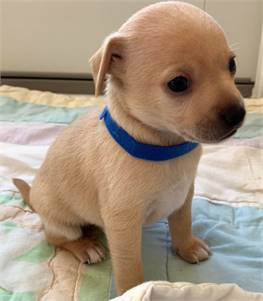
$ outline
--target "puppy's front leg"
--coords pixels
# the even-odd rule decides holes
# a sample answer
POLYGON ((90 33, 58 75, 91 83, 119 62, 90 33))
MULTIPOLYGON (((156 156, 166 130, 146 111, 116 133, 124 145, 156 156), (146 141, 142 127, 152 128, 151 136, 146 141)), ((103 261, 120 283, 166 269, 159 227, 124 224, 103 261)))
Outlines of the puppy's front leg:
POLYGON ((186 261, 192 263, 197 263, 200 261, 206 260, 210 254, 209 247, 200 239, 192 235, 192 218, 191 213, 192 201, 194 190, 194 185, 192 185, 184 204, 180 209, 176 211, 168 218, 172 241, 172 249, 181 257, 186 261))
POLYGON ((110 251, 115 279, 118 294, 122 294, 127 290, 143 282, 143 272, 141 256, 141 240, 142 226, 140 218, 138 218, 136 212, 133 214, 132 210, 127 209, 124 211, 113 212, 109 210, 104 218, 105 230, 110 250, 110 251))

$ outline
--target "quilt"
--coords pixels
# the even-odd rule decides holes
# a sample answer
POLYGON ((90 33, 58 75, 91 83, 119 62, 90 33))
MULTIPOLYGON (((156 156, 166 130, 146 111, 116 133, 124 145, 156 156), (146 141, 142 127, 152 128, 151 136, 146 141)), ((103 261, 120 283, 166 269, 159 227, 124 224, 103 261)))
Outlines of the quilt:
MULTIPOLYGON (((143 228, 143 244, 142 248, 145 276, 147 282, 114 300, 185 300, 190 301, 207 300, 263 300, 263 118, 263 99, 246 99, 246 107, 248 112, 244 126, 233 138, 217 145, 204 145, 204 152, 198 170, 193 208, 193 232, 207 242, 213 254, 209 260, 196 265, 190 265, 171 253, 171 243, 167 221, 163 220, 143 228)), ((80 264, 69 252, 53 247, 46 242, 41 222, 37 214, 31 212, 10 180, 14 177, 22 178, 30 183, 44 159, 49 146, 60 132, 71 122, 79 116, 105 104, 105 98, 101 97, 54 94, 49 92, 32 91, 22 88, 7 86, 0 86, 0 301, 65 301, 69 300, 80 301, 105 301, 116 297, 110 255, 101 263, 94 265, 80 264)))

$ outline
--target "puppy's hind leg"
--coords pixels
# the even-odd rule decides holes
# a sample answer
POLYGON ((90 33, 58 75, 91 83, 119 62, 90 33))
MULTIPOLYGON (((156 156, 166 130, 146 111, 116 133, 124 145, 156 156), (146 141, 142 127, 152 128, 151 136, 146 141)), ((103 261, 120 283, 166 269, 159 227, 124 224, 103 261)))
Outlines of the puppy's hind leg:
POLYGON ((83 236, 82 230, 80 226, 76 226, 54 222, 44 222, 44 227, 47 241, 51 244, 61 248, 69 251, 78 259, 82 262, 90 264, 101 262, 105 257, 105 250, 103 246, 95 234, 93 228, 85 231, 85 236, 83 236))

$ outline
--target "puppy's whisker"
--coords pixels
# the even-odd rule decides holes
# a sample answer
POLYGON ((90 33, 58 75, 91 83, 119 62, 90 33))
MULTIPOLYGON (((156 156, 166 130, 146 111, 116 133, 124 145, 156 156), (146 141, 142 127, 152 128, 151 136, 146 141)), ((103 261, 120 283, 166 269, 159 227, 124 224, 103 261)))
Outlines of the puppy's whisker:
POLYGON ((240 43, 231 43, 233 44, 229 44, 231 45, 229 46, 231 50, 231 51, 235 53, 236 51, 240 49, 240 43))

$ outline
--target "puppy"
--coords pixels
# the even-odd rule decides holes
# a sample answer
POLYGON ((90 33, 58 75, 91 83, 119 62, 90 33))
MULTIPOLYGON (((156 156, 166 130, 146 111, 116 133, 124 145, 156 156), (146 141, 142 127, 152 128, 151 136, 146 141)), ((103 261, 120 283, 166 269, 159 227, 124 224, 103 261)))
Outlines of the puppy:
MULTIPOLYGON (((96 225, 104 230, 108 241, 118 293, 120 294, 144 281, 141 254, 142 225, 154 222, 162 218, 168 218, 172 242, 172 249, 187 262, 194 263, 207 259, 209 255, 209 249, 206 243, 192 234, 191 223, 191 203, 193 195, 196 170, 201 154, 201 144, 177 158, 164 158, 157 161, 142 157, 131 154, 110 133, 103 116, 99 118, 100 110, 82 117, 69 126, 57 139, 51 147, 43 164, 38 172, 31 188, 22 180, 14 179, 15 183, 30 206, 41 216, 47 240, 52 244, 70 250, 81 262, 98 263, 105 255, 105 250, 94 233, 93 227, 87 227, 83 236, 82 226, 96 225)), ((172 1, 154 4, 143 9, 131 17, 117 32, 110 35, 90 60, 96 87, 96 96, 101 93, 105 78, 107 74, 106 93, 108 111, 116 126, 133 139, 135 143, 167 149, 171 146, 181 145, 187 141, 202 143, 216 143, 232 135, 242 123, 245 113, 242 97, 234 84, 235 64, 234 54, 229 48, 222 30, 212 17, 196 7, 181 2, 172 1)))

